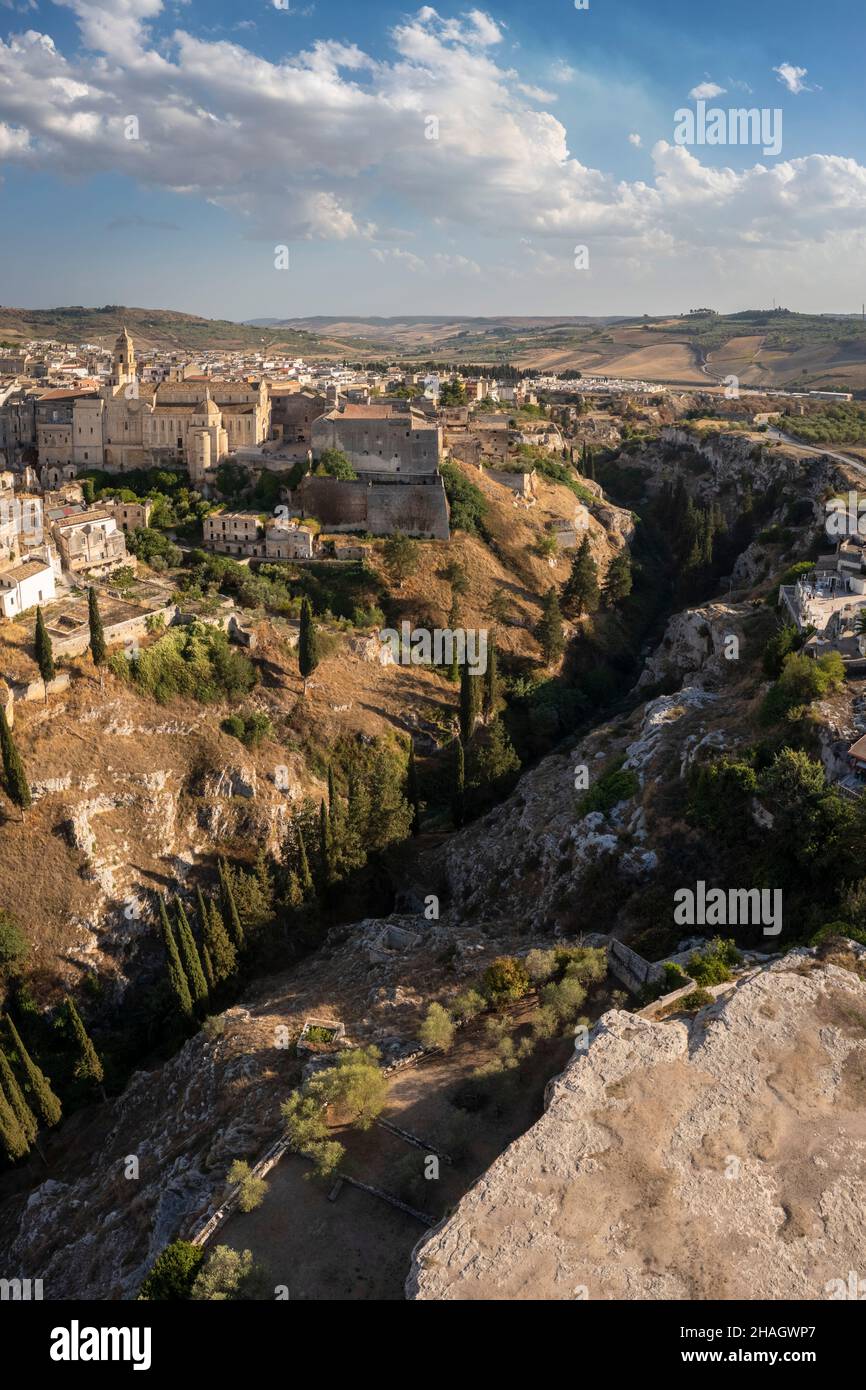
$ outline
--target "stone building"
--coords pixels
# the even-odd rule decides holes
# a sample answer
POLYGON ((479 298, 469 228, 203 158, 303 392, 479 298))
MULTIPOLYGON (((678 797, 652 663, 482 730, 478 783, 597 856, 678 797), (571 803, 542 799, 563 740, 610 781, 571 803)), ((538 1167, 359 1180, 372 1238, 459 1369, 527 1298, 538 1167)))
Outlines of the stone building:
POLYGON ((450 539, 449 510, 442 477, 437 474, 409 476, 398 479, 389 475, 370 476, 353 481, 341 481, 331 478, 308 475, 302 479, 298 493, 304 515, 318 519, 325 530, 332 532, 362 531, 377 536, 386 536, 398 531, 417 538, 450 539))
POLYGON ((205 546, 223 553, 241 555, 256 554, 259 541, 263 542, 264 534, 264 527, 259 515, 251 513, 223 512, 214 512, 203 519, 203 537, 205 546))
POLYGON ((73 578, 94 578, 103 576, 124 565, 133 563, 127 552, 124 534, 118 527, 112 511, 108 509, 93 509, 61 518, 53 523, 51 529, 63 569, 73 578))
POLYGON ((223 381, 199 376, 153 384, 138 379, 133 341, 124 328, 115 345, 110 382, 97 393, 75 399, 68 459, 55 447, 50 459, 40 455, 40 463, 74 462, 79 468, 95 467, 118 473, 151 466, 187 467, 192 481, 200 485, 227 455, 235 450, 256 448, 270 436, 270 404, 265 383, 223 381))
POLYGON ((358 474, 380 473, 425 475, 437 473, 442 451, 442 430, 438 423, 429 420, 407 402, 398 404, 346 405, 331 411, 315 420, 312 425, 312 446, 314 458, 320 457, 323 450, 330 448, 342 450, 358 474))
POLYGON ((9 486, 0 488, 0 564, 5 565, 17 562, 26 557, 29 550, 42 544, 44 540, 44 511, 41 497, 30 494, 16 493, 9 486))
POLYGON ((40 464, 46 466, 71 464, 74 458, 74 413, 77 402, 95 399, 90 393, 84 395, 72 389, 60 389, 44 392, 38 397, 35 404, 36 444, 40 464))
POLYGON ((499 464, 506 462, 509 454, 509 431, 507 418, 502 415, 488 418, 483 417, 462 423, 445 426, 444 441, 450 455, 470 464, 490 463, 499 464))
POLYGON ((271 435, 287 445, 312 445, 312 425, 327 411, 327 401, 323 394, 308 390, 296 391, 284 386, 270 386, 271 414, 271 435))
POLYGON ((265 534, 265 556, 270 560, 310 559, 314 556, 315 542, 315 535, 307 526, 291 525, 276 525, 267 526, 265 534))
POLYGON ((55 575, 50 559, 33 555, 5 569, 0 569, 0 614, 7 619, 15 619, 30 608, 52 601, 56 597, 55 575))
POLYGON ((150 517, 153 511, 153 503, 148 500, 137 503, 131 503, 113 499, 110 505, 116 522, 125 533, 138 529, 148 528, 150 521, 150 517))
POLYGON ((13 381, 0 394, 0 462, 10 466, 20 465, 27 457, 32 457, 36 449, 36 392, 13 381))
POLYGON ((264 523, 258 514, 215 512, 204 519, 203 526, 204 543, 208 548, 217 552, 240 557, 263 558, 274 561, 312 558, 315 546, 315 537, 310 528, 271 519, 264 523))

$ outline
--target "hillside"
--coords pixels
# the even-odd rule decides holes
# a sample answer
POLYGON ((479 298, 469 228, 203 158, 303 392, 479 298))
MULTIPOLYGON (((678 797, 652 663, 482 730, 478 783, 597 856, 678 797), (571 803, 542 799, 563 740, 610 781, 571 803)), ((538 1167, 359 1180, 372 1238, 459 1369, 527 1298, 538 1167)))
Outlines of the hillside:
POLYGON ((31 339, 47 339, 72 343, 90 342, 110 348, 125 325, 141 348, 208 350, 256 348, 263 345, 278 346, 294 352, 320 356, 341 355, 340 346, 327 343, 315 334, 287 327, 274 330, 207 318, 170 310, 109 305, 99 308, 73 306, 43 310, 0 307, 0 341, 14 344, 31 339))
MULTIPOLYGON (((28 927, 34 966, 44 981, 75 981, 83 966, 124 977, 141 941, 136 905, 170 876, 192 882, 212 872, 216 850, 263 845, 277 852, 290 814, 308 797, 322 797, 324 760, 336 741, 414 734, 420 750, 434 751, 452 736, 458 693, 442 673, 422 668, 380 665, 374 628, 343 632, 325 623, 330 643, 304 697, 295 651, 297 626, 253 607, 242 614, 258 639, 253 658, 261 679, 242 707, 268 716, 274 733, 251 750, 220 728, 235 706, 225 702, 204 706, 178 696, 162 706, 108 673, 101 684, 87 658, 72 660, 70 690, 48 701, 16 705, 15 735, 33 777, 35 805, 22 824, 0 793, 6 851, 0 858, 0 904, 28 927), (275 768, 288 767, 287 786, 275 787, 275 768)), ((488 543, 459 531, 452 543, 418 542, 416 570, 393 596, 388 622, 446 628, 453 599, 446 566, 456 564, 464 570, 469 592, 461 599, 460 624, 488 630, 494 594, 507 594, 510 608, 495 638, 501 651, 518 659, 537 659, 540 651, 532 630, 541 612, 540 596, 569 573, 569 557, 562 551, 553 564, 533 552, 549 520, 574 517, 575 499, 566 487, 540 483, 538 504, 531 510, 516 509, 509 490, 460 465, 465 476, 477 480, 487 500, 488 543)), ((26 682, 39 679, 32 646, 32 625, 4 624, 0 630, 0 669, 8 678, 26 682)), ((609 524, 590 519, 591 542, 602 575, 631 523, 627 512, 602 507, 609 524)), ((380 545, 372 560, 386 587, 380 545)))
POLYGON ((431 359, 470 363, 509 363, 529 369, 556 372, 577 369, 592 373, 702 387, 717 385, 726 375, 737 375, 742 386, 866 390, 866 327, 858 316, 797 314, 784 311, 744 311, 729 315, 693 314, 649 318, 523 317, 472 318, 407 316, 393 319, 316 318, 266 322, 272 327, 334 335, 349 342, 358 358, 372 353, 393 354, 420 361, 431 359))
MULTIPOLYGON (((70 695, 16 709, 15 736, 38 795, 23 820, 8 807, 0 900, 14 909, 36 952, 36 969, 11 1005, 56 1082, 55 1019, 58 988, 90 976, 78 991, 97 1045, 109 1050, 112 1003, 126 1023, 134 986, 144 984, 143 1047, 99 1103, 59 1075, 75 1104, 35 1155, 0 1174, 0 1237, 17 1267, 39 1270, 55 1297, 133 1298, 154 1258, 174 1238, 191 1236, 224 1195, 231 1162, 259 1160, 281 1135, 279 1105, 303 1077, 293 1043, 307 1018, 341 1021, 348 1039, 406 1067, 388 1073, 385 1118, 398 1132, 330 1125, 345 1147, 345 1190, 307 1180, 307 1158, 288 1152, 271 1172, 262 1208, 230 1216, 219 1242, 250 1250, 297 1298, 398 1298, 422 1227, 436 1223, 412 1270, 410 1297, 487 1297, 488 1261, 499 1259, 511 1298, 531 1297, 532 1279, 552 1297, 686 1297, 716 1284, 731 1297, 750 1276, 765 1297, 822 1295, 808 1281, 842 1276, 862 1260, 862 1232, 844 1199, 846 1175, 860 1192, 864 988, 856 951, 800 953, 764 966, 843 918, 845 886, 861 876, 863 810, 832 788, 836 753, 851 731, 850 693, 837 688, 784 723, 761 722, 769 681, 762 661, 778 625, 769 597, 775 577, 808 547, 825 492, 840 481, 829 459, 803 470, 796 449, 751 457, 753 442, 734 433, 713 441, 712 473, 697 467, 694 443, 640 444, 620 461, 654 472, 677 468, 700 505, 711 482, 736 517, 748 486, 762 526, 735 592, 678 604, 621 673, 634 687, 583 682, 582 655, 615 663, 629 604, 574 623, 569 676, 539 672, 533 626, 544 590, 567 569, 534 553, 548 518, 573 515, 573 493, 544 483, 532 509, 473 468, 457 467, 487 498, 482 534, 418 545, 419 567, 390 593, 387 618, 440 622, 459 598, 465 623, 479 622, 504 590, 512 610, 498 621, 502 649, 518 674, 509 695, 541 740, 511 788, 458 830, 445 815, 389 846, 375 863, 381 907, 369 907, 368 882, 350 879, 339 913, 325 913, 293 960, 285 948, 298 919, 274 917, 280 954, 259 956, 204 1024, 167 1039, 158 1031, 160 987, 136 942, 155 935, 150 920, 124 913, 140 890, 213 885, 216 853, 248 865, 259 845, 273 845, 306 796, 324 799, 327 769, 348 737, 357 750, 412 732, 425 776, 454 735, 459 691, 440 670, 381 665, 371 630, 321 619, 329 644, 304 696, 292 648, 294 619, 246 608, 262 681, 237 710, 267 710, 274 732, 250 750, 220 728, 228 706, 154 701, 82 658, 70 695), (670 918, 673 889, 698 878, 724 883, 785 882, 784 933, 768 945, 759 927, 735 928, 738 944, 762 953, 738 964, 728 1001, 665 1023, 648 1023, 600 960, 568 1004, 569 970, 592 967, 594 933, 627 941, 651 962, 695 945, 670 918), (530 949, 549 957, 556 981, 531 988, 485 1005, 486 973, 504 956, 519 963, 530 949), (443 1053, 416 1055, 431 1003, 455 1012, 472 993, 481 1003, 443 1053), (438 1184, 426 1184, 418 1166, 428 1140, 454 1158, 438 1184), (569 1065, 576 1023, 595 1026, 589 1056, 569 1065), (569 731, 557 735, 555 697, 578 694, 569 731), (121 1158, 143 1155, 135 1202, 129 1202, 121 1158), (351 1181, 400 1195, 416 1214, 399 1211, 351 1181), (586 1232, 585 1211, 602 1205, 616 1224, 586 1232), (729 1155, 740 1162, 740 1185, 724 1185, 729 1155), (421 1150, 400 1140, 399 1129, 423 1137, 421 1150), (782 527, 795 496, 804 515, 782 527), (290 784, 279 791, 273 773, 283 764, 290 784), (455 594, 455 560, 469 587, 455 594), (526 670, 541 679, 521 695, 526 670), (718 1261, 720 1243, 738 1259, 718 1261)), ((602 575, 635 518, 603 501, 591 507, 590 544, 602 575)), ((6 628, 16 672, 29 675, 26 637, 6 628)), ((633 597, 640 604, 665 575, 663 555, 633 597)), ((632 539, 636 556, 646 556, 651 500, 632 539)), ((384 573, 385 548, 375 547, 365 584, 384 573)))

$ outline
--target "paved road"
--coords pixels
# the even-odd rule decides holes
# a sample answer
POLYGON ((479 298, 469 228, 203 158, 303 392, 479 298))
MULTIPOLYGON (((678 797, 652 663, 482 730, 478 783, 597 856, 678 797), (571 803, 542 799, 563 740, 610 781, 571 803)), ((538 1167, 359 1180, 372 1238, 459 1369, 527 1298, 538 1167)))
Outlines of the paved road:
POLYGON ((809 445, 792 436, 786 434, 781 431, 768 426, 767 433, 769 437, 819 455, 827 456, 848 466, 866 476, 866 466, 863 462, 842 454, 831 451, 826 448, 809 445))

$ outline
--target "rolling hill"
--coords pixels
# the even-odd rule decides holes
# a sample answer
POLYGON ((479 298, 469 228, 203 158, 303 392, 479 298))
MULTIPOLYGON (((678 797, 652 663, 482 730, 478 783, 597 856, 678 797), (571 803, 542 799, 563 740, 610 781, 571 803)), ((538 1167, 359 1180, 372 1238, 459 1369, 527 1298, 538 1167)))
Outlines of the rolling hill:
POLYGON ((256 321, 270 331, 308 332, 341 340, 358 360, 375 354, 421 362, 430 360, 493 365, 507 363, 554 372, 573 369, 628 378, 656 380, 684 386, 717 385, 725 376, 736 375, 744 386, 866 390, 866 324, 859 316, 839 314, 811 315, 775 310, 744 310, 731 315, 700 312, 664 317, 474 317, 419 315, 392 317, 316 317, 283 321, 256 321))
POLYGON ((290 350, 317 356, 342 356, 345 350, 342 344, 330 345, 316 334, 289 326, 274 329, 206 318, 171 310, 138 308, 120 305, 106 305, 100 308, 69 306, 43 310, 0 307, 0 342, 16 344, 31 339, 50 339, 63 342, 111 345, 122 327, 126 326, 140 347, 189 350, 254 348, 264 344, 284 347, 290 350))

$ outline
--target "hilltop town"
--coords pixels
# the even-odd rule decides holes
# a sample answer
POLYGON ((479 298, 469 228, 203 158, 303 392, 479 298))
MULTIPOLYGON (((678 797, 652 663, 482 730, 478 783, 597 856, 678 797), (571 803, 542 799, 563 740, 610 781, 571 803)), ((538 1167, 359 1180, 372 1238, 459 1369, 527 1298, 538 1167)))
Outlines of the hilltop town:
POLYGON ((520 1297, 709 1298, 705 1253, 744 1231, 750 1259, 717 1274, 733 1294, 824 1299, 837 1266, 862 1258, 862 1235, 840 1216, 840 1183, 862 1180, 857 1146, 866 912, 859 853, 866 802, 866 522, 866 409, 848 392, 743 389, 484 364, 356 363, 252 347, 147 346, 122 327, 113 345, 28 341, 0 352, 0 841, 0 1237, 15 1266, 59 1298, 457 1298, 520 1297), (788 1157, 833 1106, 844 1118, 816 1145, 823 1227, 788 1157), (709 894, 734 886, 749 914, 708 916, 709 894), (677 1234, 663 1239, 638 1197, 648 1183, 677 1234), (582 1223, 588 1207, 617 1213, 597 1239, 582 1223), (718 1101, 704 1088, 759 1055, 718 1101), (122 1167, 127 1155, 142 1155, 133 1204, 122 1167), (832 1067, 832 1095, 812 1096, 823 1067, 832 1067), (732 1152, 744 1179, 736 1194, 724 1172, 732 1152), (672 905, 689 886, 692 917, 675 918, 672 905), (678 1102, 650 1102, 658 1075, 678 1102), (750 1087, 763 1095, 762 1125, 750 1113, 750 1087))

